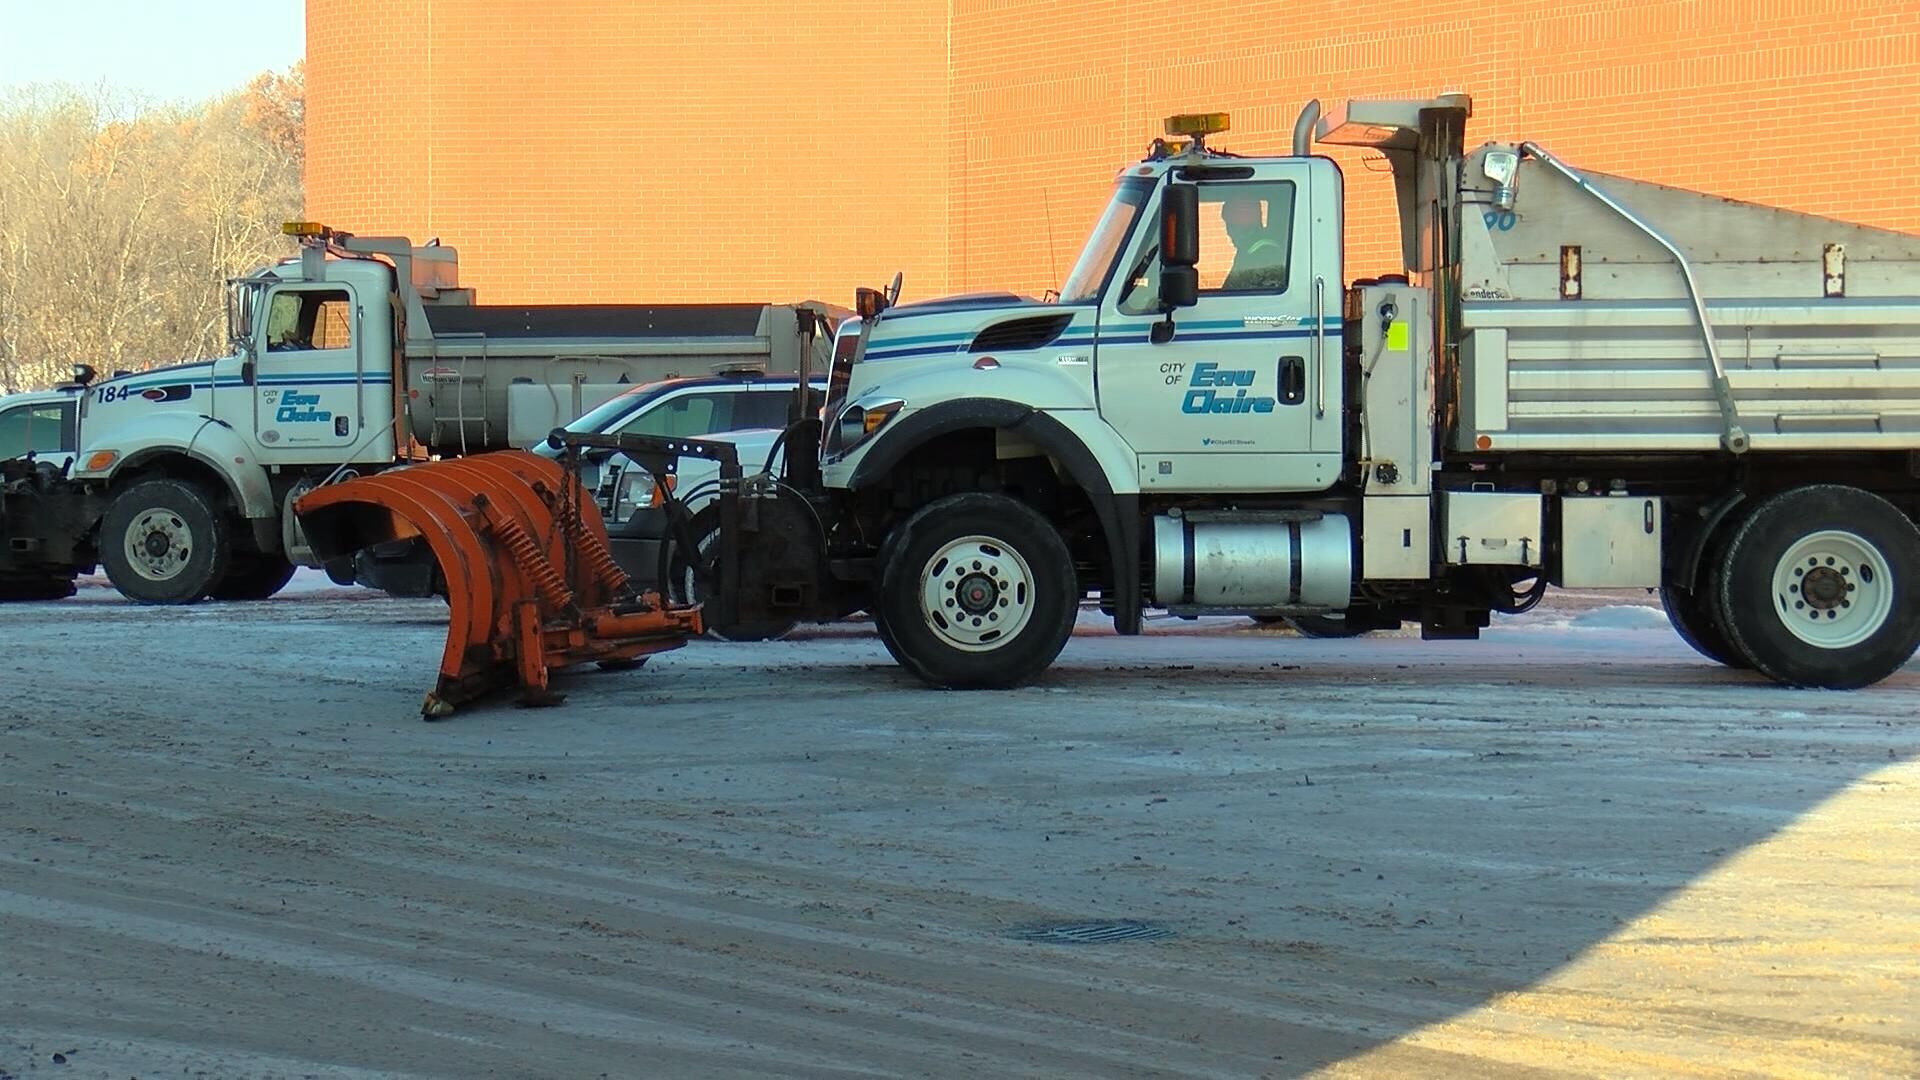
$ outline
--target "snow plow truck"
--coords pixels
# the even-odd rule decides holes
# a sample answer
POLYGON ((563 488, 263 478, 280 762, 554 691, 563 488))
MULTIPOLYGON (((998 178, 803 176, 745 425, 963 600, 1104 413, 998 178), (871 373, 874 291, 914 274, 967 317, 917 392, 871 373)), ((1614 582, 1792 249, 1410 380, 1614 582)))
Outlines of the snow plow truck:
MULTIPOLYGON (((825 408, 789 427, 778 473, 723 462, 721 510, 708 536, 676 535, 709 619, 829 619, 866 610, 892 656, 929 685, 1000 689, 1034 679, 1056 659, 1089 597, 1128 635, 1151 607, 1179 614, 1342 614, 1348 627, 1419 625, 1425 638, 1474 638, 1496 612, 1524 612, 1551 587, 1658 589, 1678 634, 1707 657, 1796 687, 1863 688, 1900 670, 1920 642, 1920 238, 1580 169, 1529 141, 1464 145, 1471 99, 1449 95, 1302 109, 1289 156, 1242 157, 1213 144, 1230 128, 1224 113, 1174 117, 1141 159, 1122 168, 1071 272, 1048 299, 994 293, 902 304, 899 284, 856 292, 856 313, 833 334, 825 408), (1369 149, 1391 166, 1403 274, 1346 278, 1344 176, 1314 142, 1369 149)), ((695 633, 701 614, 632 593, 604 566, 596 507, 564 474, 600 440, 648 466, 670 511, 673 459, 731 453, 716 444, 553 433, 550 472, 521 465, 534 455, 486 454, 491 480, 462 474, 471 464, 413 464, 303 489, 294 505, 323 558, 426 534, 468 622, 452 631, 430 712, 512 680, 545 694, 545 671, 638 605, 681 620, 662 635, 695 633)))

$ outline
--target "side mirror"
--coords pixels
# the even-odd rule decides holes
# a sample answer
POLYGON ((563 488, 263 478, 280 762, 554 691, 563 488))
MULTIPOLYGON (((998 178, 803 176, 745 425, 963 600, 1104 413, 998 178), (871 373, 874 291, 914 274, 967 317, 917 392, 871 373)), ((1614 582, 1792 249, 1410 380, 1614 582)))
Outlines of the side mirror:
POLYGON ((256 378, 256 362, 250 357, 243 362, 241 370, 241 380, 244 385, 255 386, 256 378))
POLYGON ((1199 203, 1197 186, 1190 184, 1171 184, 1163 194, 1160 225, 1161 231, 1160 243, 1162 264, 1166 267, 1195 267, 1199 258, 1199 203))
POLYGON ((1167 311, 1196 305, 1198 295, 1198 273, 1192 265, 1184 266, 1166 266, 1162 268, 1159 284, 1159 298, 1162 309, 1167 311))
POLYGON ((1483 161, 1483 173, 1495 183, 1494 206, 1499 211, 1512 211, 1515 201, 1515 181, 1519 164, 1519 155, 1513 151, 1487 151, 1483 161))
MULTIPOLYGON (((1169 312, 1197 304, 1198 276, 1195 267, 1198 261, 1198 225, 1199 203, 1197 186, 1190 184, 1171 184, 1163 194, 1160 218, 1160 245, 1162 266, 1159 283, 1159 300, 1162 311, 1169 312)), ((1172 327, 1169 320, 1164 326, 1170 340, 1172 327)))
POLYGON ((868 321, 876 318, 890 306, 886 296, 878 290, 864 287, 856 288, 855 309, 861 319, 868 321))

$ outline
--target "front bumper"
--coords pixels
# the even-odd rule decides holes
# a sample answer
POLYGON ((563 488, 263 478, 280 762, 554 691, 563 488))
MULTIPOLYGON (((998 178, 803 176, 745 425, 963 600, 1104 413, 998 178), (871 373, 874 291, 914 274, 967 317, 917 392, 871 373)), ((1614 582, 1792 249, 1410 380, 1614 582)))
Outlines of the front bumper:
POLYGON ((659 562, 661 550, 668 533, 668 516, 664 507, 644 507, 636 509, 624 522, 608 526, 609 546, 616 562, 627 575, 635 588, 643 592, 659 589, 659 562))

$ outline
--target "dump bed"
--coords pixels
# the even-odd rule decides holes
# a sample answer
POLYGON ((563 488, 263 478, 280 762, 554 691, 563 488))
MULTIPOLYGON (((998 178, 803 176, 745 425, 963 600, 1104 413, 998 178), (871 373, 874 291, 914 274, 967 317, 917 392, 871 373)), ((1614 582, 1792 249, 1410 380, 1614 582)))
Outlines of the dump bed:
POLYGON ((704 304, 635 306, 428 306, 423 309, 432 335, 410 334, 402 387, 413 437, 430 447, 451 452, 534 444, 552 430, 634 385, 676 375, 706 374, 727 367, 755 367, 775 374, 799 371, 803 351, 812 350, 812 370, 826 370, 832 330, 814 319, 828 312, 814 305, 704 304))
POLYGON ((1566 451, 1710 450, 1744 437, 1753 451, 1920 448, 1920 238, 1623 178, 1568 170, 1538 147, 1492 144, 1466 156, 1462 215, 1457 450, 1566 451), (1502 208, 1496 179, 1504 153, 1520 155, 1509 208, 1502 208), (1718 392, 1709 334, 1725 376, 1725 396, 1718 392))

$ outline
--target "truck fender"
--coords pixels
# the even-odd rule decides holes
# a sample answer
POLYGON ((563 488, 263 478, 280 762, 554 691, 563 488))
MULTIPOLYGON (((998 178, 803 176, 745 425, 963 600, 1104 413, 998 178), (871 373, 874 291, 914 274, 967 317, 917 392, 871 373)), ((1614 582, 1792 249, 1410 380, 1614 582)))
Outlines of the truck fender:
POLYGON ((1691 531, 1684 548, 1680 550, 1673 566, 1666 568, 1667 580, 1691 591, 1698 576, 1700 562, 1712 537, 1747 499, 1745 492, 1735 490, 1703 508, 1699 527, 1691 531))
POLYGON ((883 483, 892 471, 912 450, 941 435, 976 428, 1000 429, 1019 436, 1055 459, 1089 498, 1104 532, 1115 576, 1116 596, 1112 598, 1116 632, 1130 635, 1140 633, 1142 606, 1139 578, 1140 527, 1136 479, 1131 469, 1121 474, 1118 485, 1083 438, 1056 417, 1020 403, 998 399, 962 399, 942 403, 912 413, 882 433, 881 439, 865 453, 849 481, 848 489, 856 491, 883 483))
POLYGON ((277 536, 278 512, 266 470, 258 464, 248 443, 228 424, 205 417, 196 417, 197 424, 183 433, 183 428, 156 416, 155 423, 135 423, 119 429, 112 441, 123 455, 104 476, 78 475, 78 479, 104 479, 113 484, 121 477, 170 456, 188 457, 218 475, 244 517, 251 519, 273 519, 277 536))

